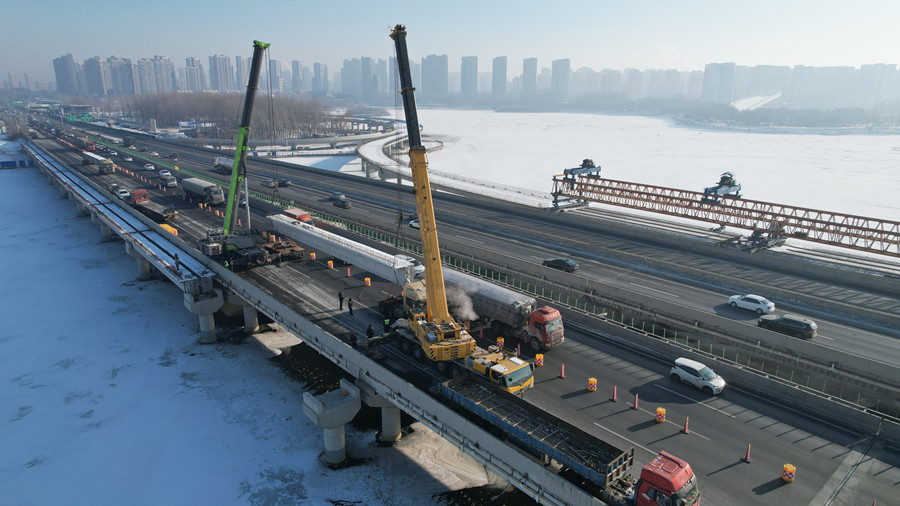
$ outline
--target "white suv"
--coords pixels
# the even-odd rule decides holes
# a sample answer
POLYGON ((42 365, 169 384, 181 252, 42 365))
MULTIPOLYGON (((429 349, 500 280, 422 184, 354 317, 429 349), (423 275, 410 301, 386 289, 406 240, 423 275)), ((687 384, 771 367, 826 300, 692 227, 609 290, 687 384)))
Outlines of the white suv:
POLYGON ((710 395, 720 394, 726 385, 725 380, 719 376, 711 369, 699 362, 685 358, 677 358, 670 372, 670 376, 672 380, 690 384, 710 395))

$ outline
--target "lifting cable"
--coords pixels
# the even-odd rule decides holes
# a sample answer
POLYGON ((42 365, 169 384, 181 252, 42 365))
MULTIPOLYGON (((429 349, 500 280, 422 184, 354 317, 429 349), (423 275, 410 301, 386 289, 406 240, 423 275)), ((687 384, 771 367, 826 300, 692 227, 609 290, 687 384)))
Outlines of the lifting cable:
POLYGON ((268 113, 267 117, 270 128, 269 129, 272 150, 271 157, 264 157, 268 162, 272 169, 273 179, 274 184, 273 191, 273 198, 280 199, 278 187, 279 177, 277 164, 274 163, 275 147, 275 124, 274 101, 274 94, 272 84, 271 65, 270 56, 270 52, 267 48, 266 52, 267 78, 267 95, 268 113))

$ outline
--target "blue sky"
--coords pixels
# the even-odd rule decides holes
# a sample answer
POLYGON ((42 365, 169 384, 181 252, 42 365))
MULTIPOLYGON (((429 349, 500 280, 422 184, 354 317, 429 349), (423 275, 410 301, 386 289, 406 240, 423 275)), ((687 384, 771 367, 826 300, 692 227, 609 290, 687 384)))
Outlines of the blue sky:
POLYGON ((5 0, 0 4, 6 48, 0 56, 0 76, 5 79, 8 71, 16 72, 20 80, 27 71, 40 80, 53 79, 52 58, 71 52, 77 62, 93 56, 132 58, 169 56, 179 68, 187 56, 199 56, 207 66, 209 54, 250 56, 253 39, 272 43, 270 58, 286 61, 321 62, 329 66, 330 73, 338 72, 343 59, 362 56, 385 58, 394 52, 388 35, 393 24, 406 24, 410 53, 415 60, 428 54, 448 54, 451 71, 458 71, 461 56, 479 56, 479 70, 489 71, 494 56, 507 55, 509 76, 520 74, 522 58, 538 57, 539 67, 548 67, 553 59, 570 58, 572 67, 702 70, 706 63, 733 61, 742 65, 859 65, 867 63, 900 63, 900 2, 885 0, 855 2, 826 0, 816 2, 760 0, 753 2, 703 0, 620 2, 602 0, 563 2, 462 0, 455 2, 368 1, 316 2, 158 0, 150 2, 112 1, 5 0))

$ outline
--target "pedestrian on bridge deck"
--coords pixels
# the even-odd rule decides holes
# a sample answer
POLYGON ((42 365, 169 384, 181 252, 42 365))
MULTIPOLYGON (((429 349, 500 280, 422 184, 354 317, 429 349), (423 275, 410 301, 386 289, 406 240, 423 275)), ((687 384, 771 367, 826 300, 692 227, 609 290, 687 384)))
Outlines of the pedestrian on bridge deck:
POLYGON ((375 331, 371 324, 369 324, 369 325, 366 332, 367 336, 368 339, 372 339, 374 337, 375 331))
POLYGON ((348 301, 348 307, 349 315, 352 316, 353 316, 353 303, 352 298, 349 298, 348 301))
POLYGON ((339 305, 339 310, 342 310, 343 308, 344 295, 343 295, 342 291, 339 291, 338 293, 339 305))
POLYGON ((355 333, 356 332, 352 332, 350 338, 350 345, 353 349, 357 349, 358 345, 358 339, 355 333))

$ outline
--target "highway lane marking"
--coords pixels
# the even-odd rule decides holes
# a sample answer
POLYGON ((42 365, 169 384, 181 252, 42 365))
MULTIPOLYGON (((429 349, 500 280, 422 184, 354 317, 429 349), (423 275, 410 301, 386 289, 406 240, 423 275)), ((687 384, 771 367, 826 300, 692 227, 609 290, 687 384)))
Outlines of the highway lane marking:
POLYGON ((483 243, 485 242, 474 239, 467 237, 461 236, 457 236, 456 239, 461 241, 463 242, 467 242, 477 244, 485 244, 483 243))
POLYGON ((713 410, 717 411, 727 416, 732 418, 736 418, 735 416, 725 412, 719 409, 708 405, 701 401, 697 401, 697 400, 669 389, 658 384, 654 385, 673 394, 681 397, 713 410))
POLYGON ((593 424, 619 437, 635 446, 639 447, 652 455, 656 455, 659 453, 653 451, 642 445, 625 437, 610 429, 594 421, 593 424))
POLYGON ((656 289, 652 288, 632 282, 628 284, 656 292, 671 296, 672 297, 679 298, 679 296, 671 293, 656 289))

